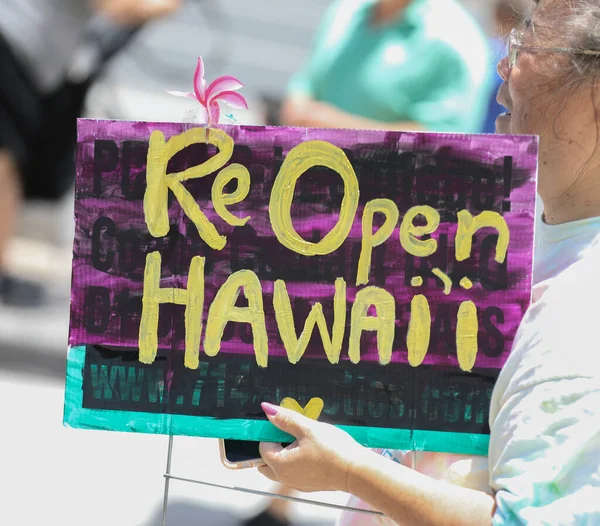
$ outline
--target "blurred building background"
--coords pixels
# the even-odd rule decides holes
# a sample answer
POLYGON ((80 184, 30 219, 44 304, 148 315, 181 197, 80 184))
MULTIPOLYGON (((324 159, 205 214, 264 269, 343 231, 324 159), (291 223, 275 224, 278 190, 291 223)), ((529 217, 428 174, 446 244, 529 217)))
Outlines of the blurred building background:
MULTIPOLYGON (((166 437, 124 435, 87 431, 71 431, 62 428, 62 399, 68 328, 73 198, 70 194, 59 203, 27 202, 16 236, 10 246, 8 264, 15 274, 42 281, 50 292, 49 302, 36 309, 10 308, 0 305, 0 409, 3 414, 0 460, 4 501, 0 511, 0 523, 13 525, 74 524, 159 525, 166 443, 166 437)), ((119 56, 114 59, 87 99, 85 114, 90 117, 139 120, 182 121, 191 102, 169 96, 164 89, 189 91, 197 57, 203 55, 208 79, 227 73, 242 80, 250 111, 236 112, 235 119, 244 124, 264 124, 272 101, 281 100, 291 75, 298 70, 308 55, 312 36, 329 0, 188 0, 177 14, 142 29, 119 56)), ((235 525, 239 516, 247 515, 262 505, 265 499, 174 483, 171 524, 235 525)), ((267 489, 271 486, 251 472, 232 474, 220 466, 215 440, 177 439, 173 470, 184 476, 267 489)), ((301 505, 294 506, 294 518, 306 524, 332 524, 337 512, 301 505)), ((463 0, 489 34, 493 31, 492 0, 463 0)), ((323 496, 341 504, 344 496, 323 496)))
MULTIPOLYGON (((158 23, 143 30, 130 45, 128 50, 116 59, 89 99, 89 112, 97 116, 145 120, 181 119, 181 102, 165 95, 164 88, 190 90, 190 77, 199 53, 203 56, 209 76, 226 74, 236 76, 245 83, 244 93, 249 99, 251 114, 242 117, 249 122, 262 122, 263 98, 282 99, 291 76, 300 69, 309 54, 312 38, 317 26, 329 4, 330 0, 304 0, 300 2, 273 0, 262 0, 258 2, 245 2, 241 0, 189 0, 182 9, 167 22, 158 23)), ((465 0, 461 2, 468 7, 488 33, 492 32, 492 12, 493 0, 465 0)))

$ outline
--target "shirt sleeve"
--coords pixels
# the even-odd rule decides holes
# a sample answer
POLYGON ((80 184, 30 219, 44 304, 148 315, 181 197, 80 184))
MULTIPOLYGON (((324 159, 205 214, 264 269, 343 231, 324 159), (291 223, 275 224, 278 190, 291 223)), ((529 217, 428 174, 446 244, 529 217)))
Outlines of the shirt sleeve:
POLYGON ((498 416, 498 423, 492 431, 504 445, 495 466, 491 466, 491 485, 496 494, 497 507, 493 521, 494 525, 536 524, 575 525, 600 524, 600 392, 596 379, 568 379, 530 387, 514 395, 505 404, 498 416))
POLYGON ((342 9, 343 0, 334 1, 328 8, 322 18, 315 33, 312 44, 310 55, 302 67, 297 73, 293 75, 288 85, 288 96, 303 96, 311 98, 316 98, 318 72, 321 68, 321 63, 328 54, 326 51, 326 42, 336 18, 336 13, 342 9))
POLYGON ((480 131, 484 119, 483 98, 489 91, 486 80, 475 78, 461 54, 445 41, 433 41, 428 43, 422 54, 421 63, 414 71, 414 81, 424 89, 412 93, 410 99, 398 98, 396 103, 405 106, 396 108, 399 113, 406 113, 411 121, 421 124, 426 130, 436 132, 453 132, 472 133, 480 131))
POLYGON ((498 380, 498 391, 492 399, 490 444, 489 451, 490 483, 496 497, 496 509, 493 519, 494 526, 523 524, 540 525, 585 525, 600 524, 600 380, 599 376, 600 350, 597 335, 597 296, 591 291, 581 292, 582 288, 592 289, 592 283, 574 288, 566 288, 546 293, 541 305, 534 305, 526 317, 517 337, 513 350, 498 380))

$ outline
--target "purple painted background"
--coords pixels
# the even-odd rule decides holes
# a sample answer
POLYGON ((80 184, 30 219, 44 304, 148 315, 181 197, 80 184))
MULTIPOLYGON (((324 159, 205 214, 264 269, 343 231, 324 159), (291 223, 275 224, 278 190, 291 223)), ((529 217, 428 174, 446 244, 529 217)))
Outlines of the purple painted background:
MULTIPOLYGON (((270 356, 286 355, 275 324, 272 302, 273 281, 286 280, 299 334, 312 304, 321 300, 330 328, 332 321, 332 305, 335 277, 343 277, 347 281, 348 310, 361 287, 355 287, 363 207, 369 199, 390 197, 398 206, 401 220, 408 208, 426 203, 439 209, 444 220, 433 237, 440 241, 437 253, 423 261, 416 259, 413 264, 440 268, 453 277, 454 285, 450 296, 444 296, 442 283, 428 271, 424 271, 425 285, 415 289, 405 275, 408 262, 396 229, 383 246, 373 252, 370 285, 382 286, 395 297, 397 322, 392 361, 407 362, 405 341, 412 296, 424 293, 430 302, 435 335, 424 363, 457 366, 456 355, 452 348, 459 302, 473 299, 481 316, 500 307, 504 320, 491 315, 491 322, 504 337, 502 349, 493 349, 494 331, 480 318, 480 350, 475 367, 501 368, 530 298, 537 150, 537 139, 527 136, 464 135, 238 126, 218 126, 232 137, 236 146, 231 161, 245 165, 251 173, 251 190, 244 202, 228 208, 236 215, 253 217, 245 227, 230 227, 216 215, 210 202, 210 190, 216 174, 185 183, 208 218, 229 241, 221 252, 208 249, 173 197, 169 210, 172 232, 163 238, 152 238, 145 224, 142 201, 144 192, 147 145, 151 131, 161 130, 167 139, 190 128, 187 124, 79 120, 70 345, 96 344, 137 349, 145 254, 158 249, 162 255, 162 287, 186 287, 190 259, 197 254, 207 258, 204 321, 215 293, 231 273, 244 267, 256 271, 262 283, 270 356), (352 231, 342 246, 330 256, 302 257, 281 246, 271 230, 268 213, 270 191, 281 162, 295 145, 314 139, 325 140, 345 150, 359 178, 361 198, 352 231), (475 238, 471 259, 458 264, 454 258, 455 213, 466 207, 474 216, 482 210, 474 201, 477 192, 507 219, 511 234, 506 271, 508 288, 493 291, 479 281, 493 281, 501 271, 493 260, 494 249, 485 261, 480 256, 483 239, 494 231, 482 230, 475 238), (504 156, 512 156, 512 180, 503 179, 504 156), (468 292, 457 286, 461 276, 467 274, 475 284, 468 292), (465 206, 455 206, 460 195, 466 197, 465 206), (487 341, 490 351, 481 352, 487 341), (444 233, 448 238, 445 252, 444 233)), ((337 223, 342 186, 340 177, 325 168, 313 168, 299 180, 292 210, 293 224, 303 238, 317 242, 337 223)), ((183 306, 160 306, 159 348, 184 349, 183 306)), ((254 352, 248 324, 229 323, 220 352, 246 355, 254 352)), ((169 165, 169 171, 179 171, 198 164, 215 154, 214 146, 193 145, 176 156, 169 165)), ((374 333, 366 333, 361 342, 361 360, 378 360, 374 333)), ((325 357, 316 328, 305 357, 325 357)), ((341 359, 347 359, 347 331, 341 359)))

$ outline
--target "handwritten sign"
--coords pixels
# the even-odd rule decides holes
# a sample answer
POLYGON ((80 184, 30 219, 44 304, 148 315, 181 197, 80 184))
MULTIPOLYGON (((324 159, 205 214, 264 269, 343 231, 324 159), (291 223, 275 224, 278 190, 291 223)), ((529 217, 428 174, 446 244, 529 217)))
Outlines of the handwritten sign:
POLYGON ((527 136, 461 135, 240 126, 194 127, 185 124, 81 120, 79 126, 71 319, 65 423, 77 427, 245 439, 280 440, 286 437, 265 421, 260 402, 286 403, 303 408, 312 400, 323 401, 320 419, 343 427, 365 445, 470 453, 485 452, 488 438, 487 417, 491 392, 530 299, 537 139, 527 136))

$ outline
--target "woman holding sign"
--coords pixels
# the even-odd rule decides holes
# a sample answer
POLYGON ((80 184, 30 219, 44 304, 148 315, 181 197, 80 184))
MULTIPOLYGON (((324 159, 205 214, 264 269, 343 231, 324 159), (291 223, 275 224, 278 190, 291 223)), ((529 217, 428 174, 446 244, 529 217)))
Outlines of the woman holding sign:
MULTIPOLYGON (((539 192, 544 204, 544 221, 540 228, 534 273, 533 303, 523 321, 510 356, 496 384, 490 410, 489 487, 476 489, 452 484, 426 476, 364 448, 339 428, 306 419, 289 410, 263 403, 265 413, 273 424, 298 439, 290 447, 263 443, 260 451, 268 466, 259 469, 267 477, 303 491, 345 490, 400 524, 599 524, 600 520, 600 381, 597 299, 600 295, 600 102, 600 0, 538 0, 525 27, 511 33, 509 55, 497 67, 504 81, 497 99, 511 112, 499 116, 496 126, 499 133, 540 135, 539 192)), ((342 524, 382 524, 381 518, 344 516, 342 524)))

